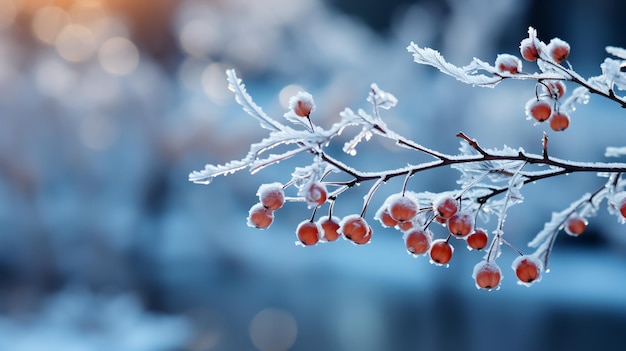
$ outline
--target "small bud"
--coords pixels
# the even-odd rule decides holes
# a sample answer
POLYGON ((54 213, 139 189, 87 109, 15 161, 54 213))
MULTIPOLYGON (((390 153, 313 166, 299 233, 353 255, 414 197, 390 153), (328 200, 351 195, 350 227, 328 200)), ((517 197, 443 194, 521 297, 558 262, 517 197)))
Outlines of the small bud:
POLYGON ((291 97, 289 101, 289 107, 297 116, 302 117, 307 117, 315 110, 315 106, 314 101, 312 95, 306 92, 298 92, 296 95, 291 97))
POLYGON ((539 51, 533 40, 530 38, 526 38, 521 41, 520 46, 520 52, 523 58, 528 61, 532 62, 536 61, 539 57, 539 51))
POLYGON ((566 60, 570 52, 570 47, 568 43, 558 38, 553 38, 547 46, 548 52, 551 57, 558 63, 561 63, 566 60))
POLYGON ((501 73, 507 72, 511 74, 517 74, 521 72, 522 68, 522 61, 515 56, 508 54, 499 54, 496 59, 495 64, 497 70, 501 73))

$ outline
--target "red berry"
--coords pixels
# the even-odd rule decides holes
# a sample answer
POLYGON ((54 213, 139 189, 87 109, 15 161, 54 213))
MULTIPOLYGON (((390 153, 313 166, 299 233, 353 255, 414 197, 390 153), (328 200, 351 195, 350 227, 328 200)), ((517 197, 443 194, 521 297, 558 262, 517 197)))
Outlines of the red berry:
POLYGON ((587 225, 587 221, 578 214, 574 213, 575 214, 570 215, 565 222, 565 232, 569 235, 573 236, 577 236, 581 234, 585 231, 587 225))
POLYGON ((554 99, 558 99, 564 96, 566 90, 566 86, 565 85, 562 81, 558 80, 548 80, 544 81, 544 87, 546 91, 550 96, 550 97, 554 99))
POLYGON ((468 236, 466 240, 468 248, 475 250, 480 250, 486 247, 488 242, 488 235, 484 230, 480 228, 476 228, 473 233, 468 236))
POLYGON ((369 243, 371 240, 373 231, 371 227, 371 226, 368 225, 367 231, 364 237, 363 237, 359 239, 350 240, 352 241, 356 244, 359 245, 363 245, 369 243))
POLYGON ((365 238, 368 234, 369 226, 365 219, 358 215, 354 214, 345 217, 340 224, 340 232, 348 239, 352 241, 359 241, 365 238))
POLYGON ((518 284, 528 285, 533 282, 540 280, 540 273, 542 269, 543 264, 539 260, 532 256, 520 256, 515 259, 512 264, 512 267, 515 272, 517 277, 519 280, 518 284))
POLYGON ((259 229, 265 229, 269 227, 273 221, 274 217, 273 211, 268 209, 261 203, 256 203, 258 204, 253 205, 249 211, 248 222, 248 226, 255 227, 259 229))
POLYGON ((470 234, 474 228, 474 218, 470 214, 466 213, 457 212, 447 220, 447 225, 450 233, 457 237, 461 238, 466 236, 470 234))
POLYGON ((539 51, 531 38, 526 38, 521 41, 520 46, 520 52, 523 58, 528 61, 532 62, 536 61, 539 56, 539 51))
POLYGON ((377 212, 375 219, 379 220, 384 227, 394 227, 399 223, 393 218, 392 218, 390 214, 387 206, 383 205, 377 212))
POLYGON ((417 214, 418 210, 418 205, 416 201, 409 197, 404 195, 392 195, 388 201, 388 207, 390 216, 394 219, 399 222, 409 221, 417 214))
POLYGON ((307 188, 304 195, 306 201, 309 206, 314 207, 319 206, 325 203, 327 199, 327 192, 326 188, 324 184, 319 182, 312 182, 307 188))
POLYGON ((407 247, 408 252, 414 255, 418 255, 426 253, 430 248, 432 237, 432 232, 427 230, 417 229, 413 229, 413 230, 406 232, 403 237, 405 241, 406 249, 407 247))
POLYGON ((315 109, 315 105, 311 94, 304 92, 299 92, 295 96, 291 97, 289 101, 289 107, 297 116, 304 117, 309 117, 311 112, 315 109))
POLYGON ((261 203, 270 210, 276 210, 283 206, 285 199, 282 184, 275 182, 277 183, 265 184, 261 185, 258 190, 257 194, 261 203))
POLYGON ((501 271, 498 265, 494 262, 485 260, 478 263, 474 268, 473 275, 477 288, 489 290, 496 288, 499 286, 501 279, 501 271))
POLYGON ((413 228, 414 226, 414 222, 412 221, 404 221, 406 222, 402 222, 398 223, 398 228, 403 231, 407 231, 413 228))
POLYGON ((562 112, 557 112, 550 117, 550 127, 555 131, 562 131, 566 129, 569 125, 570 120, 567 114, 562 112))
POLYGON ((432 262, 439 265, 444 265, 448 263, 451 259, 453 254, 454 249, 450 243, 445 239, 438 239, 433 241, 430 248, 430 257, 432 262))
POLYGON ((619 203, 618 206, 619 211, 623 218, 626 218, 626 196, 624 196, 619 203))
POLYGON ((340 220, 336 217, 323 216, 318 219, 317 223, 322 227, 323 233, 323 237, 326 241, 331 242, 336 240, 340 235, 338 232, 340 226, 339 224, 340 220))
POLYGON ((317 244, 321 236, 322 230, 317 223, 307 220, 300 223, 296 229, 296 233, 299 240, 304 246, 311 246, 317 244))
POLYGON ((522 63, 520 59, 515 56, 508 54, 499 54, 496 59, 495 66, 498 71, 502 73, 507 72, 511 74, 516 74, 520 72, 522 68, 522 63))
POLYGON ((450 217, 455 214, 458 210, 458 203, 456 199, 450 196, 444 195, 445 196, 440 196, 436 198, 433 202, 433 210, 437 216, 441 218, 446 219, 450 217))
POLYGON ((533 99, 528 102, 526 106, 526 112, 527 116, 531 117, 537 121, 542 122, 546 120, 550 117, 552 113, 552 109, 551 104, 547 101, 543 99, 533 99))
POLYGON ((558 38, 554 38, 548 43, 547 48, 548 52, 552 59, 558 63, 561 63, 566 60, 570 52, 570 47, 568 43, 558 38))

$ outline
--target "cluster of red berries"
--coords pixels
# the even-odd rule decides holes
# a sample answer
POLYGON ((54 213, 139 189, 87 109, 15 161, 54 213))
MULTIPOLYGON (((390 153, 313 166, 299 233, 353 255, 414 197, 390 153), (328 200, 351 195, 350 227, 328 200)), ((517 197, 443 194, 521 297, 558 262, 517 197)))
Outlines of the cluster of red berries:
MULTIPOLYGON (((543 80, 538 83, 541 87, 542 92, 537 92, 536 97, 528 101, 526 108, 526 114, 529 119, 533 119, 540 123, 548 120, 550 127, 555 131, 562 131, 568 128, 570 121, 569 115, 565 112, 559 110, 559 99, 563 97, 565 93, 565 86, 563 82, 559 80, 543 80)), ((553 38, 547 45, 543 45, 538 40, 531 38, 526 38, 520 42, 520 51, 523 58, 528 61, 533 62, 539 59, 550 59, 556 64, 560 64, 566 61, 570 51, 570 47, 568 43, 558 38, 553 38)), ((522 67, 522 61, 515 56, 508 54, 501 54, 496 57, 495 66, 499 73, 513 74, 513 75, 521 73, 522 67)))
POLYGON ((562 81, 554 80, 542 81, 538 83, 541 87, 542 92, 537 94, 537 96, 528 101, 526 105, 526 114, 529 119, 533 119, 539 123, 549 121, 550 128, 556 131, 562 131, 568 128, 570 121, 569 115, 565 112, 559 109, 559 99, 562 98, 565 92, 565 86, 562 81))
MULTIPOLYGON (((297 243, 303 246, 312 246, 317 244, 321 241, 328 242, 335 241, 341 236, 359 245, 368 243, 371 239, 373 231, 371 227, 361 215, 349 215, 341 219, 331 214, 319 217, 316 221, 312 219, 302 221, 296 228, 297 243)), ((274 211, 280 208, 285 203, 284 188, 281 183, 262 184, 257 193, 260 201, 249 210, 248 225, 260 229, 267 229, 274 220, 274 211)), ((303 187, 303 198, 309 206, 317 208, 327 202, 328 193, 325 185, 318 181, 314 181, 303 187)))
MULTIPOLYGON (((561 131, 566 129, 569 125, 570 120, 569 115, 558 108, 559 99, 563 97, 565 93, 565 86, 563 82, 558 80, 539 81, 539 83, 542 87, 543 92, 537 94, 537 96, 529 101, 526 106, 526 113, 528 117, 540 122, 548 120, 551 128, 556 131, 561 131)), ((560 64, 566 61, 570 51, 570 47, 568 43, 558 38, 553 38, 543 50, 536 39, 526 38, 520 42, 520 50, 522 57, 528 61, 532 62, 536 61, 542 57, 542 51, 545 50, 545 54, 557 64, 560 64)))
MULTIPOLYGON (((483 229, 475 226, 475 220, 472 214, 462 209, 460 201, 454 196, 443 194, 436 197, 429 206, 420 208, 417 201, 408 194, 394 194, 389 197, 377 212, 376 217, 384 227, 392 227, 402 231, 406 249, 408 253, 416 257, 423 254, 429 254, 430 262, 436 265, 447 265, 453 257, 454 247, 451 242, 451 238, 464 239, 469 250, 484 250, 488 244, 488 233, 483 229), (433 240, 433 233, 428 227, 433 223, 437 223, 447 227, 449 233, 446 237, 433 240)), ((502 276, 501 270, 493 259, 485 259, 477 264, 474 269, 473 278, 478 288, 489 290, 499 287, 502 276)), ((533 256, 521 255, 513 263, 512 267, 515 272, 520 284, 528 285, 539 280, 542 269, 542 262, 533 256)))
POLYGON ((269 184, 264 184, 260 186, 257 192, 257 196, 259 197, 259 202, 251 207, 249 211, 248 221, 248 225, 260 229, 266 229, 273 223, 274 217, 274 211, 282 207, 285 202, 285 198, 283 186, 281 183, 276 182, 269 184))
MULTIPOLYGON (((428 255, 434 265, 447 266, 453 257, 455 239, 462 239, 469 250, 487 251, 483 260, 475 265, 472 276, 477 287, 486 290, 498 289, 502 279, 502 272, 495 259, 499 256, 499 246, 503 243, 510 245, 495 234, 488 249, 489 236, 485 230, 476 226, 476 213, 471 206, 461 206, 461 196, 448 192, 436 196, 418 200, 419 194, 404 191, 388 196, 374 217, 385 227, 394 228, 403 233, 402 238, 407 252, 413 256, 428 255), (436 240, 430 226, 439 224, 447 229, 447 235, 436 240), (421 206, 420 201, 428 203, 421 206)), ((261 185, 257 192, 259 200, 249 211, 248 224, 259 229, 267 229, 274 221, 274 212, 282 207, 286 201, 304 201, 313 211, 311 218, 300 222, 296 228, 297 245, 314 246, 321 242, 332 242, 341 237, 359 246, 371 242, 373 230, 364 217, 365 207, 361 214, 350 214, 340 219, 332 214, 334 197, 329 197, 324 181, 311 179, 304 184, 299 184, 298 198, 286 199, 284 190, 294 182, 284 185, 278 182, 261 185), (315 220, 316 211, 327 202, 331 203, 328 214, 315 220)), ((538 83, 542 91, 526 105, 527 114, 538 122, 550 121, 550 126, 555 130, 563 130, 569 125, 569 117, 558 109, 560 100, 565 94, 565 86, 561 80, 543 80, 538 83)), ((557 64, 564 62, 569 54, 569 45, 558 39, 553 39, 547 47, 543 42, 539 45, 528 37, 521 42, 520 49, 525 60, 534 61, 544 57, 543 51, 557 64)), ((511 265, 520 285, 528 285, 540 280, 544 262, 535 255, 526 255, 514 248, 520 254, 511 265)), ((311 97, 304 92, 290 100, 290 114, 308 119, 312 132, 314 128, 309 118, 314 105, 311 97)), ((559 227, 569 235, 578 237, 586 230, 587 220, 576 210, 569 214, 559 227)), ((521 60, 514 56, 503 54, 496 59, 496 67, 501 74, 520 74, 522 65, 521 60)), ((621 219, 626 222, 626 190, 613 195, 610 206, 621 215, 621 219)))
MULTIPOLYGON (((402 232, 406 251, 415 257, 428 254, 431 263, 441 266, 447 266, 454 254, 454 247, 451 242, 451 238, 464 239, 468 249, 480 251, 487 247, 489 238, 487 233, 484 229, 476 227, 474 216, 461 208, 461 202, 453 196, 445 194, 439 195, 426 207, 421 207, 411 193, 400 193, 389 196, 377 212, 376 219, 385 227, 392 227, 402 232), (449 233, 445 238, 435 239, 429 227, 433 222, 446 227, 449 233)), ((316 219, 312 218, 302 221, 296 228, 297 244, 304 246, 313 246, 321 242, 333 242, 341 236, 357 245, 367 244, 371 241, 373 230, 361 214, 350 214, 341 219, 329 213, 316 219)), ((261 229, 269 228, 274 219, 274 212, 285 204, 284 186, 280 183, 262 184, 257 193, 260 201, 249 210, 248 225, 261 229)), ((500 269, 494 260, 483 260, 475 266, 473 276, 477 287, 489 290, 499 287, 502 276, 500 269)), ((541 262, 532 256, 522 255, 513 262, 513 268, 520 283, 528 285, 539 279, 542 268, 541 262)), ((304 199, 310 206, 317 208, 327 202, 328 195, 324 184, 320 182, 312 182, 300 189, 304 199)), ((576 214, 572 214, 565 223, 565 230, 572 235, 580 235, 586 227, 586 221, 576 214)), ((626 195, 623 208, 626 214, 626 195)))
POLYGON ((403 232, 403 237, 407 251, 414 256, 428 253, 432 262, 438 265, 445 265, 451 260, 454 249, 450 242, 451 237, 465 239, 469 250, 481 250, 487 246, 488 238, 487 234, 483 229, 475 227, 474 215, 460 210, 460 202, 452 196, 443 195, 436 198, 428 207, 420 208, 417 202, 409 193, 390 195, 378 211, 376 217, 384 227, 393 227, 403 232), (446 238, 433 240, 433 232, 428 228, 432 222, 447 226, 449 234, 446 238))

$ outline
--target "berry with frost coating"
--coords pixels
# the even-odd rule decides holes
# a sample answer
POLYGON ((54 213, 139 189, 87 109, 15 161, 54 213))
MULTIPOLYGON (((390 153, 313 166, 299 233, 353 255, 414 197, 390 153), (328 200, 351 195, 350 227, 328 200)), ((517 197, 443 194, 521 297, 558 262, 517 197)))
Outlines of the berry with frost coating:
POLYGON ((562 131, 568 128, 570 121, 569 117, 566 113, 562 112, 558 112, 553 114, 550 118, 550 127, 555 131, 562 131))
POLYGON ((415 255, 420 255, 425 253, 429 251, 431 243, 432 237, 432 233, 428 230, 418 229, 414 229, 406 232, 403 236, 407 250, 410 254, 415 255))
POLYGON ((390 216, 397 221, 400 222, 410 221, 414 217, 415 217, 418 211, 418 206, 417 202, 408 196, 395 194, 388 199, 388 208, 390 216))
POLYGON ((559 64, 565 61, 569 55, 570 51, 570 47, 568 43, 558 38, 552 38, 547 47, 548 53, 553 60, 559 64))
POLYGON ((278 209, 282 207, 285 201, 283 187, 281 183, 275 182, 277 183, 266 184, 262 184, 259 188, 257 192, 260 202, 268 209, 273 211, 278 209))
POLYGON ((524 256, 518 256, 512 263, 512 268, 515 272, 520 284, 529 286, 531 283, 539 281, 541 277, 541 273, 543 265, 540 260, 532 256, 522 255, 524 256))
POLYGON ((313 207, 320 206, 326 202, 327 198, 327 192, 326 187, 323 183, 319 182, 312 182, 308 187, 305 192, 304 197, 305 195, 305 200, 309 206, 309 207, 313 207))
POLYGON ((552 108, 550 102, 544 99, 532 99, 527 103, 526 108, 526 115, 534 119, 539 122, 543 122, 551 116, 552 112, 552 108))
POLYGON ((370 227, 362 216, 354 214, 344 217, 340 224, 340 228, 339 230, 348 240, 355 241, 359 241, 364 239, 367 235, 370 227))
POLYGON ((467 237, 466 241, 468 248, 475 250, 481 250, 487 246, 488 240, 488 236, 486 232, 481 228, 476 228, 472 234, 467 237))
POLYGON ((432 263, 439 265, 444 265, 448 263, 451 259, 453 254, 454 249, 452 245, 445 239, 437 239, 432 242, 429 252, 432 263))
POLYGON ((587 225, 587 221, 578 214, 574 213, 574 214, 570 215, 565 222, 564 230, 568 235, 575 236, 581 235, 585 230, 587 225))
POLYGON ((340 224, 340 219, 334 216, 331 217, 327 216, 322 216, 317 220, 318 225, 322 228, 323 232, 323 239, 329 242, 335 241, 340 235, 338 231, 340 227, 339 222, 340 224))
POLYGON ((250 208, 248 217, 247 222, 249 226, 254 227, 260 229, 265 229, 269 227, 272 223, 274 219, 274 215, 273 211, 268 209, 261 203, 257 203, 250 208))
POLYGON ((297 237, 301 243, 305 246, 310 246, 314 245, 318 243, 321 236, 322 230, 318 224, 309 220, 305 220, 299 224, 296 230, 297 237))
POLYGON ((433 202, 433 210, 437 216, 444 219, 448 219, 458 211, 458 204, 457 200, 453 197, 446 195, 442 196, 438 196, 433 202))
POLYGON ((488 290, 491 290, 498 287, 500 283, 502 276, 501 271, 499 267, 495 262, 484 260, 475 265, 472 277, 474 278, 477 288, 488 290))
POLYGON ((298 92, 296 95, 291 97, 289 101, 289 107, 297 116, 302 117, 309 117, 311 113, 315 110, 315 106, 312 95, 307 92, 298 92))
POLYGON ((508 54, 499 54, 496 59, 495 64, 496 69, 501 73, 506 72, 512 74, 517 74, 521 72, 522 68, 522 61, 515 56, 508 54))
POLYGON ((539 57, 539 51, 534 42, 531 38, 526 38, 521 41, 520 46, 520 52, 523 58, 528 61, 532 62, 536 61, 539 57))
POLYGON ((457 237, 462 238, 468 235, 473 231, 474 227, 474 217, 467 213, 462 212, 458 212, 453 215, 447 220, 447 225, 450 233, 457 237))

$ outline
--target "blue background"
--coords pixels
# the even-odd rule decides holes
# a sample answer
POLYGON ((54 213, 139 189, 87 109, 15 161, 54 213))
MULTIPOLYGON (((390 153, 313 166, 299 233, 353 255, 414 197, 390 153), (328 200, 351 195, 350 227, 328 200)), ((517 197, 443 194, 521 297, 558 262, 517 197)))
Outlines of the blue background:
MULTIPOLYGON (((475 56, 491 63, 499 52, 515 54, 530 25, 535 27, 542 41, 557 36, 571 44, 570 64, 585 78, 599 74, 605 46, 626 46, 623 23, 624 4, 616 1, 577 2, 473 1, 359 1, 271 0, 205 1, 195 0, 71 1, 3 0, 0 27, 0 350, 22 351, 45 350, 362 350, 621 350, 626 344, 626 239, 624 226, 606 211, 605 202, 581 238, 559 236, 550 262, 551 272, 531 288, 517 285, 510 263, 517 253, 506 248, 499 260, 504 276, 500 290, 488 292, 476 289, 470 274, 482 255, 458 245, 449 268, 431 265, 426 258, 407 255, 399 232, 375 224, 372 243, 358 247, 344 240, 307 248, 294 245, 296 225, 311 215, 303 203, 289 203, 278 211, 270 229, 261 231, 246 226, 247 211, 257 200, 255 193, 260 183, 287 182, 294 168, 312 162, 306 154, 250 175, 246 171, 217 179, 207 187, 186 181, 190 171, 244 157, 249 145, 267 134, 243 112, 226 89, 225 69, 235 68, 258 105, 279 120, 286 110, 279 97, 284 86, 295 85, 312 93, 317 104, 314 121, 328 127, 345 107, 369 109, 365 101, 371 82, 399 98, 397 107, 384 113, 390 127, 427 147, 454 154, 460 146, 455 134, 461 130, 488 148, 513 147, 540 154, 543 129, 524 118, 524 105, 534 94, 534 82, 505 81, 494 89, 473 88, 412 61, 405 48, 411 41, 438 49, 451 62, 464 66, 475 56), (92 33, 85 56, 68 60, 58 42, 42 42, 33 25, 44 7, 52 6, 92 33), (116 36, 128 39, 140 55, 135 67, 117 61, 127 72, 112 74, 101 55, 103 42, 116 36)), ((552 156, 579 161, 616 161, 603 157, 605 146, 624 146, 625 112, 614 103, 593 95, 589 104, 579 106, 566 132, 548 132, 552 156)), ((506 239, 522 251, 551 215, 604 183, 594 174, 574 174, 524 186, 525 202, 510 209, 505 227, 506 239)), ((341 141, 356 131, 349 130, 328 151, 355 168, 374 171, 430 160, 376 138, 360 146, 356 157, 341 154, 341 141)), ((441 169, 416 174, 408 184, 412 191, 448 191, 456 188, 457 170, 441 169)), ((339 216, 360 212, 367 183, 341 195, 335 211, 339 216)), ((392 180, 375 194, 368 212, 369 219, 388 194, 400 191, 402 180, 392 180)), ((535 71, 533 64, 524 62, 524 71, 535 71)))

